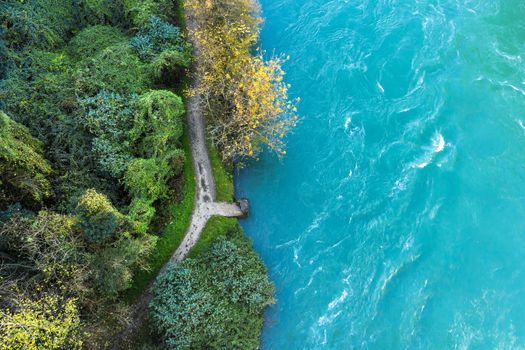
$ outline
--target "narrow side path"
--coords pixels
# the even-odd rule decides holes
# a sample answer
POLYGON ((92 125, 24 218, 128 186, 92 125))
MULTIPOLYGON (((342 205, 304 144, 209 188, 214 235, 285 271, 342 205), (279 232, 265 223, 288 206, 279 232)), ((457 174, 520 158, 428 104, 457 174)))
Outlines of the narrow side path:
MULTIPOLYGON (((241 217, 246 214, 237 203, 216 202, 216 187, 209 155, 205 130, 205 120, 201 109, 199 96, 189 96, 187 100, 187 121, 193 165, 197 188, 194 208, 192 214, 190 225, 181 243, 169 260, 160 270, 159 274, 163 273, 170 264, 181 262, 197 242, 207 222, 212 216, 241 217)), ((151 290, 152 282, 148 287, 134 306, 132 314, 132 322, 120 335, 112 349, 127 348, 132 345, 128 344, 123 346, 130 337, 141 328, 148 316, 148 307, 152 297, 151 290)), ((198 76, 199 50, 199 43, 190 33, 189 40, 193 47, 194 61, 192 67, 191 88, 197 87, 200 80, 198 76)), ((189 33, 193 32, 195 25, 194 19, 186 12, 186 20, 189 33)))

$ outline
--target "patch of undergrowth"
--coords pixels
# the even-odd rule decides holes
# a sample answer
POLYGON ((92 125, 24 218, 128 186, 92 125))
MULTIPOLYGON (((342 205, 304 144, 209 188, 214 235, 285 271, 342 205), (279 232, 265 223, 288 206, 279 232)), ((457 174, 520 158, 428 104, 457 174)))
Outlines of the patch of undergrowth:
POLYGON ((206 224, 197 243, 195 245, 189 252, 188 257, 193 258, 197 257, 201 253, 210 247, 217 238, 233 233, 240 235, 243 234, 236 218, 232 218, 217 216, 213 216, 206 224))
POLYGON ((168 349, 258 349, 262 323, 262 311, 267 305, 272 304, 274 287, 268 279, 266 268, 251 246, 251 242, 241 233, 234 221, 216 219, 211 221, 205 232, 210 241, 203 241, 202 245, 180 264, 168 267, 167 271, 157 278, 153 291, 154 296, 150 306, 151 322, 168 349))

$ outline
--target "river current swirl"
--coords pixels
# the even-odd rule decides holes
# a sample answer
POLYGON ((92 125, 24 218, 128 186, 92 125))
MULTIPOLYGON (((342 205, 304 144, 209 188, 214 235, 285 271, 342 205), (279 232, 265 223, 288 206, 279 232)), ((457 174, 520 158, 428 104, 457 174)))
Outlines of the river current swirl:
POLYGON ((237 195, 250 198, 253 215, 242 223, 264 261, 277 288, 277 303, 266 311, 262 349, 517 349, 525 347, 525 54, 525 1, 507 0, 261 0, 263 15, 262 47, 268 51, 291 56, 285 65, 291 94, 302 98, 299 106, 300 124, 288 138, 287 156, 280 160, 267 153, 237 174, 237 195))

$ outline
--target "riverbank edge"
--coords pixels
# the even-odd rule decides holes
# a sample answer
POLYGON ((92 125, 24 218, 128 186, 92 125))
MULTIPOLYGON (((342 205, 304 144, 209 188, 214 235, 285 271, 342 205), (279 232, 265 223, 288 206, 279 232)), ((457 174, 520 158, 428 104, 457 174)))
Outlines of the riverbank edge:
MULTIPOLYGON (((237 218, 213 215, 206 222, 196 243, 187 253, 188 258, 196 257, 202 252, 210 248, 213 243, 220 237, 235 235, 241 235, 243 239, 249 241, 251 249, 255 254, 259 256, 253 247, 251 238, 246 235, 237 218)), ((226 166, 221 159, 219 152, 209 139, 206 146, 214 182, 216 200, 230 204, 235 202, 235 194, 234 175, 235 165, 226 166)), ((184 148, 187 153, 186 165, 189 161, 190 166, 189 170, 192 178, 190 184, 194 186, 192 193, 195 198, 192 202, 194 210, 183 221, 188 223, 185 233, 189 227, 191 218, 197 208, 198 186, 196 176, 196 170, 191 167, 192 160, 190 126, 187 118, 184 139, 184 148)), ((170 258, 166 258, 160 266, 156 266, 146 274, 149 275, 138 283, 138 288, 131 291, 128 301, 136 300, 150 287, 155 278, 162 274, 166 263, 170 258)), ((131 343, 144 346, 151 345, 155 342, 148 317, 135 334, 131 343)), ((187 21, 191 19, 185 8, 184 0, 176 1, 176 20, 186 38, 190 38, 187 21)), ((171 248, 176 247, 171 251, 172 257, 183 242, 184 235, 177 234, 171 248)), ((181 90, 186 90, 190 84, 191 76, 197 73, 193 64, 186 76, 184 85, 181 90)), ((261 312, 257 317, 257 322, 261 326, 256 330, 259 341, 262 331, 265 316, 261 312)), ((188 95, 181 92, 188 113, 190 109, 188 95)), ((266 268, 266 274, 269 278, 267 267, 261 259, 260 260, 266 268)), ((254 6, 258 8, 258 3, 254 0, 254 6)), ((185 172, 189 169, 185 165, 185 172)), ((193 60, 197 59, 194 54, 193 60)), ((189 175, 185 175, 186 180, 189 175)))

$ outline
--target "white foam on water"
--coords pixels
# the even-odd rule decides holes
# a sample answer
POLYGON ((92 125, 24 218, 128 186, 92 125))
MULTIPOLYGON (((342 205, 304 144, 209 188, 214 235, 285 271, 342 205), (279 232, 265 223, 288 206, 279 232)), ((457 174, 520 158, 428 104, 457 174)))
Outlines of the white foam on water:
POLYGON ((441 133, 437 133, 437 135, 433 138, 432 143, 434 147, 434 152, 437 153, 442 152, 445 146, 445 141, 443 136, 441 133))
POLYGON ((344 128, 347 129, 348 129, 348 128, 352 121, 352 117, 351 115, 349 116, 345 119, 344 128))
MULTIPOLYGON (((430 210, 429 217, 432 220, 434 220, 438 212, 441 207, 441 203, 438 203, 430 210)), ((439 164, 438 166, 440 166, 439 164)))
POLYGON ((404 108, 399 111, 399 113, 405 113, 415 108, 413 107, 406 107, 408 108, 404 108))
POLYGON ((325 325, 330 324, 343 312, 341 310, 336 313, 332 315, 325 315, 321 316, 318 320, 318 324, 321 326, 325 325))
POLYGON ((378 80, 377 82, 377 86, 383 95, 385 93, 385 89, 384 88, 378 80))
POLYGON ((317 274, 323 271, 323 270, 322 266, 318 266, 313 272, 310 277, 309 280, 306 285, 302 287, 297 289, 294 293, 294 296, 297 296, 297 294, 305 290, 312 285, 313 281, 317 274))
POLYGON ((410 265, 416 261, 420 258, 421 254, 417 254, 409 257, 408 260, 403 261, 400 265, 393 267, 390 272, 383 281, 383 284, 381 285, 380 292, 383 295, 387 287, 396 276, 409 265, 410 265))
POLYGON ((445 148, 446 144, 445 140, 442 134, 437 131, 432 138, 430 147, 423 147, 426 151, 424 155, 412 163, 411 166, 413 168, 417 168, 422 169, 429 165, 437 154, 442 152, 445 148))
POLYGON ((516 119, 516 121, 520 127, 524 130, 525 130, 525 124, 520 119, 516 119))
POLYGON ((299 262, 299 255, 298 255, 300 248, 295 247, 293 248, 294 262, 295 262, 297 266, 301 268, 302 267, 300 263, 299 262))
POLYGON ((494 44, 492 45, 496 53, 502 57, 510 61, 517 61, 521 62, 521 56, 519 55, 511 55, 504 52, 499 49, 496 45, 496 43, 492 43, 494 44))
POLYGON ((333 300, 328 304, 328 309, 331 310, 337 306, 338 305, 342 303, 347 299, 348 295, 348 291, 345 289, 344 289, 340 296, 333 300))
POLYGON ((525 96, 525 91, 519 88, 514 85, 507 82, 508 81, 503 81, 505 82, 499 83, 503 86, 509 87, 513 90, 520 93, 521 94, 525 96))

